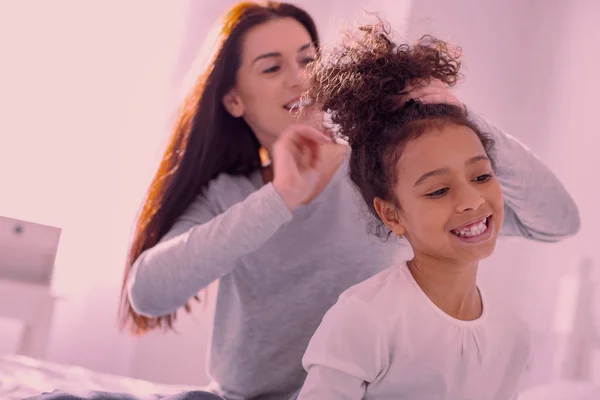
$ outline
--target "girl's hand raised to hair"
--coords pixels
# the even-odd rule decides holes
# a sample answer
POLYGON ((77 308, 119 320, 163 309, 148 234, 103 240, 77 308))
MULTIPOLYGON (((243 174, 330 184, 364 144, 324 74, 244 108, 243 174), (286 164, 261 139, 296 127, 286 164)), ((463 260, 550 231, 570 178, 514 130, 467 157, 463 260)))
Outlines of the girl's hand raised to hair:
POLYGON ((273 147, 273 170, 274 176, 273 185, 291 211, 307 201, 314 192, 320 181, 320 172, 318 168, 322 153, 322 145, 332 141, 326 134, 308 125, 292 125, 285 130, 275 143, 273 147))
POLYGON ((424 85, 410 86, 406 88, 406 94, 402 97, 403 101, 407 101, 411 99, 419 100, 426 104, 444 104, 442 103, 453 104, 465 108, 464 104, 460 102, 445 83, 437 79, 432 79, 428 84, 424 85))

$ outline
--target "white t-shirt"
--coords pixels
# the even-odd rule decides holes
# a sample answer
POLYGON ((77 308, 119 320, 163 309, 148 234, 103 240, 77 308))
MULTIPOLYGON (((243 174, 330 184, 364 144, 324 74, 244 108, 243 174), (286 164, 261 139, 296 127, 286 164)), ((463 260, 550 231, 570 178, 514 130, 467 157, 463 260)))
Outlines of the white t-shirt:
POLYGON ((529 358, 530 348, 529 330, 523 321, 500 304, 492 302, 482 293, 483 313, 476 321, 462 321, 451 317, 438 308, 421 289, 404 263, 386 270, 344 292, 336 303, 327 313, 311 340, 303 359, 303 366, 309 373, 298 399, 311 399, 444 400, 508 400, 516 397, 519 384, 529 358))

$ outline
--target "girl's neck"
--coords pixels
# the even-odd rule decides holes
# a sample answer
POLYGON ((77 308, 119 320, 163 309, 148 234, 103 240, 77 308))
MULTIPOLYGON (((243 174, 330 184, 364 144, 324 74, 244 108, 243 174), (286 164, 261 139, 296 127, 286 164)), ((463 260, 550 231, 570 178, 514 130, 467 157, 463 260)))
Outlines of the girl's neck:
POLYGON ((415 254, 415 258, 408 262, 408 268, 417 283, 423 291, 437 307, 453 318, 468 321, 477 319, 482 315, 483 305, 476 283, 478 266, 477 262, 464 264, 436 259, 430 257, 415 254))

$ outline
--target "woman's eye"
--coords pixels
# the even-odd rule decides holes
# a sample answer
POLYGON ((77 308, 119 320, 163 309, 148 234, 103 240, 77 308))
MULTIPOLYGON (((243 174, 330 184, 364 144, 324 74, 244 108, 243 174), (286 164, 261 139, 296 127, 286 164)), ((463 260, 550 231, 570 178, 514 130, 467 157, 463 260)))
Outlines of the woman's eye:
POLYGON ((276 72, 281 68, 278 66, 274 66, 269 68, 268 68, 264 70, 263 69, 263 73, 272 73, 276 72))

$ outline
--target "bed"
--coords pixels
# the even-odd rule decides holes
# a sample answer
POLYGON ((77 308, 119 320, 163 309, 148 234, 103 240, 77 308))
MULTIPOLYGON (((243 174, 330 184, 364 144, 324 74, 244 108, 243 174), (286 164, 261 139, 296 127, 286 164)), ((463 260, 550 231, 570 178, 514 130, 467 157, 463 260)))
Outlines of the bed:
MULTIPOLYGON (((593 267, 591 259, 585 258, 578 261, 575 266, 565 278, 560 302, 569 306, 559 307, 559 317, 554 328, 563 338, 562 347, 566 356, 561 358, 560 370, 552 383, 529 388, 520 395, 519 400, 600 400, 600 386, 590 375, 590 368, 581 368, 590 365, 591 361, 589 354, 600 346, 600 339, 594 324, 589 323, 594 319, 596 312, 594 306, 596 289, 592 275, 593 267)), ((200 389, 199 387, 158 384, 146 381, 90 371, 84 368, 53 363, 21 355, 0 355, 0 400, 19 400, 58 389, 66 392, 101 391, 130 394, 141 399, 154 399, 156 395, 170 395, 181 392, 200 389)))
MULTIPOLYGON (((141 380, 94 372, 80 367, 68 366, 49 362, 36 360, 25 356, 7 355, 0 357, 0 400, 18 400, 59 389, 70 392, 78 392, 92 390, 125 393, 144 399, 153 399, 155 395, 169 395, 185 391, 199 389, 198 387, 157 384, 141 380)), ((558 382, 552 384, 531 388, 520 396, 518 400, 600 400, 600 387, 585 383, 567 382, 558 382)))
POLYGON ((152 399, 156 395, 169 395, 184 391, 197 390, 199 387, 157 384, 141 380, 94 372, 84 368, 73 366, 69 366, 38 360, 29 357, 16 355, 0 355, 0 400, 21 400, 28 397, 38 395, 44 392, 51 392, 57 389, 70 392, 95 391, 103 391, 125 393, 144 399, 152 399))

